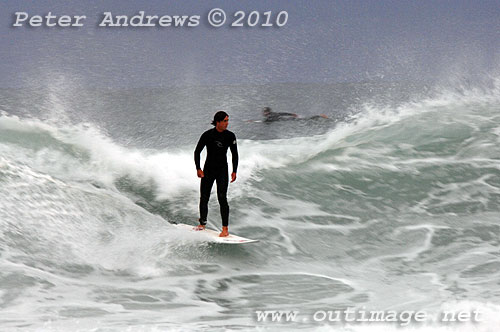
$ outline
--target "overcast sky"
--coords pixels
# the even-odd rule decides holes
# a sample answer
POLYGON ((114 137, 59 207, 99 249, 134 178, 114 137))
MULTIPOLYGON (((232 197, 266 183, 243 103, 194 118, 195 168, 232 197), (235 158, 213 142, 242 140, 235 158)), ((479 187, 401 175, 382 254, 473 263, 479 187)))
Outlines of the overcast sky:
POLYGON ((295 0, 241 1, 157 0, 141 1, 111 0, 53 1, 1 0, 0 5, 0 87, 18 87, 43 85, 52 80, 63 80, 89 86, 120 87, 287 82, 338 82, 380 79, 387 80, 427 80, 446 75, 480 75, 497 71, 500 60, 500 1, 369 1, 295 0), (197 15, 201 16, 199 27, 180 27, 133 28, 129 27, 97 27, 105 12, 132 17, 142 10, 148 15, 197 15), (47 27, 12 27, 17 11, 43 16, 50 12, 56 15, 86 15, 84 26, 79 28, 47 27), (282 27, 228 27, 236 10, 265 12, 271 10, 273 19, 280 11, 288 11, 288 23, 282 27), (228 14, 227 24, 220 28, 209 27, 206 14, 213 8, 221 8, 228 14))

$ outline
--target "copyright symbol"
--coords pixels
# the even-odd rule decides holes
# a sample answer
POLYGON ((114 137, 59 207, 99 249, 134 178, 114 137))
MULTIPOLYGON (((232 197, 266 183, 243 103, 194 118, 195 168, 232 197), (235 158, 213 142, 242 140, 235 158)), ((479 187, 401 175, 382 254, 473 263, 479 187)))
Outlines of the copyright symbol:
POLYGON ((217 8, 214 8, 209 12, 208 17, 208 21, 211 26, 216 27, 220 27, 224 24, 226 20, 226 16, 225 12, 221 9, 217 8))

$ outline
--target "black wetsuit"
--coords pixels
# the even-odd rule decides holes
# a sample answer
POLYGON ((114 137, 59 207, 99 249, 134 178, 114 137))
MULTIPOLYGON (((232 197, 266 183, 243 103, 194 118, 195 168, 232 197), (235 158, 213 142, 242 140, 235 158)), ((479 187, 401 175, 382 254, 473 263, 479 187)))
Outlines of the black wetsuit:
POLYGON ((264 122, 269 122, 294 120, 314 120, 323 119, 327 119, 329 118, 325 115, 317 115, 306 118, 301 118, 297 116, 298 115, 293 113, 279 112, 269 112, 266 114, 264 114, 264 122))
POLYGON ((200 202, 199 206, 200 212, 200 224, 205 225, 208 213, 208 203, 211 191, 214 181, 217 181, 217 195, 219 203, 223 226, 228 226, 229 212, 229 206, 227 200, 227 193, 229 178, 228 179, 227 149, 231 148, 233 171, 236 174, 238 163, 238 154, 235 134, 230 131, 226 130, 219 132, 214 128, 203 133, 197 145, 194 153, 194 157, 197 170, 201 170, 200 163, 200 156, 201 152, 206 145, 207 149, 207 155, 203 170, 205 176, 201 179, 200 192, 200 202))
POLYGON ((282 120, 294 120, 297 116, 297 115, 293 113, 279 112, 269 112, 266 114, 264 114, 265 119, 263 120, 266 122, 272 122, 282 120))

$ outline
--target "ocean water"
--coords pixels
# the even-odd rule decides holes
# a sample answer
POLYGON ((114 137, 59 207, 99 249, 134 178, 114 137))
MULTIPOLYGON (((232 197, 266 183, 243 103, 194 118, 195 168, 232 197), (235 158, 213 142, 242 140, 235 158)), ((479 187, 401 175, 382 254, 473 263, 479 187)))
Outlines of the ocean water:
MULTIPOLYGON (((425 84, 381 83, 322 85, 281 84, 262 86, 179 87, 164 89, 96 90, 73 87, 62 79, 47 87, 0 91, 0 330, 53 331, 288 331, 496 331, 500 323, 500 89, 498 81, 487 87, 429 88, 425 84), (237 181, 229 185, 230 232, 261 241, 257 244, 234 246, 207 244, 197 235, 176 230, 170 222, 196 223, 199 185, 193 161, 193 148, 217 109, 226 109, 230 115, 229 127, 238 137, 240 163, 237 181), (428 321, 424 322, 340 322, 321 318, 320 311, 348 310, 419 311, 438 317, 441 312, 480 312, 482 319, 463 322, 428 321), (277 111, 296 112, 304 118, 324 112, 329 120, 302 120, 273 123, 258 122, 262 106, 271 106, 277 111), (259 321, 257 311, 297 311, 299 316, 293 322, 259 321)), ((215 192, 209 205, 209 226, 220 229, 220 218, 215 192)))

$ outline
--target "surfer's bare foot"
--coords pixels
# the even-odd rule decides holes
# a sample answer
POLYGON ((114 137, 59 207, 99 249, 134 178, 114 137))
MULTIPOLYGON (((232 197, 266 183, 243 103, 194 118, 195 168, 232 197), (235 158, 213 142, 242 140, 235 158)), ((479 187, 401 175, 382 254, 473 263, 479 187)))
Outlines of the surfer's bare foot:
POLYGON ((194 230, 199 231, 205 230, 205 225, 201 225, 201 224, 199 225, 195 227, 194 226, 194 230))
POLYGON ((229 236, 228 229, 227 225, 222 227, 222 231, 219 235, 219 237, 225 237, 229 236))

